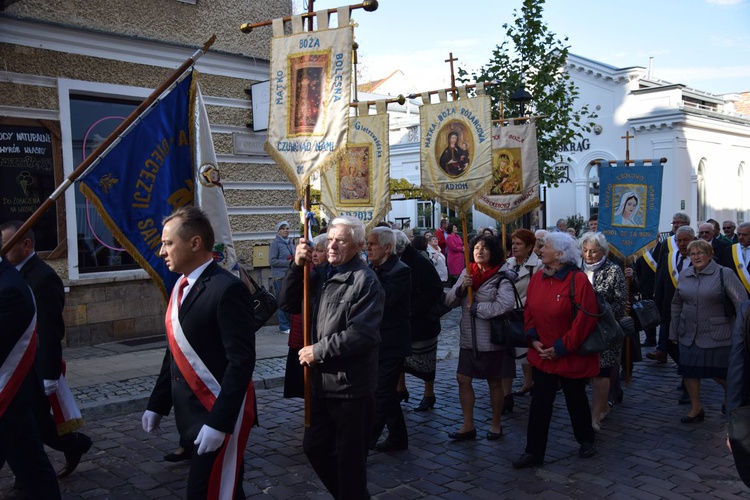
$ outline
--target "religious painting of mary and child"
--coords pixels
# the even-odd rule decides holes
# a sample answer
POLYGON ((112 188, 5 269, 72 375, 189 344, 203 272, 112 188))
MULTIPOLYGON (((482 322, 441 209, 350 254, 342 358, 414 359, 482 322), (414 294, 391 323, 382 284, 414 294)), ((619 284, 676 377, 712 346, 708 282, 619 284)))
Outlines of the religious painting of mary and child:
POLYGON ((612 184, 613 201, 612 226, 638 227, 645 227, 645 222, 647 186, 642 184, 612 184))
POLYGON ((349 145, 347 149, 347 154, 344 155, 338 166, 338 176, 339 180, 338 197, 338 201, 340 205, 367 205, 371 203, 371 182, 370 175, 372 171, 370 163, 371 158, 369 145, 349 145))
POLYGON ((289 62, 290 66, 292 97, 288 117, 288 136, 307 135, 313 134, 319 126, 319 122, 324 118, 322 107, 326 83, 326 75, 328 75, 329 57, 325 54, 308 54, 298 57, 290 57, 289 62))
POLYGON ((473 137, 468 127, 464 122, 453 120, 448 122, 439 130, 437 138, 435 142, 435 157, 438 158, 438 162, 441 169, 448 177, 455 178, 460 177, 468 171, 470 166, 474 148, 473 137))
POLYGON ((490 190, 490 195, 508 195, 521 194, 523 191, 523 182, 522 153, 521 148, 505 148, 492 151, 493 178, 493 184, 490 190))

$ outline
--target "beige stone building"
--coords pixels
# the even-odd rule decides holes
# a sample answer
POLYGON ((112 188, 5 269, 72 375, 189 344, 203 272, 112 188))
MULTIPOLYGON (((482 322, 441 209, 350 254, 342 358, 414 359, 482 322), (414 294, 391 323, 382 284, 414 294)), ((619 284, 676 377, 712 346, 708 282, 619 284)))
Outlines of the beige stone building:
MULTIPOLYGON (((215 33, 218 39, 196 65, 208 112, 230 215, 230 220, 240 262, 252 267, 254 246, 268 244, 280 219, 294 220, 294 191, 283 173, 263 151, 264 134, 254 132, 250 86, 268 79, 271 30, 268 26, 243 35, 240 24, 291 15, 289 0, 130 0, 126 1, 46 0, 0 0, 0 140, 0 220, 25 219, 42 202, 133 109, 215 33), (39 140, 40 146, 16 145, 10 141, 22 137, 39 140)), ((66 285, 67 343, 71 346, 137 338, 162 333, 165 304, 155 285, 118 245, 79 192, 77 184, 67 190, 37 228, 38 251, 58 270, 66 285)))

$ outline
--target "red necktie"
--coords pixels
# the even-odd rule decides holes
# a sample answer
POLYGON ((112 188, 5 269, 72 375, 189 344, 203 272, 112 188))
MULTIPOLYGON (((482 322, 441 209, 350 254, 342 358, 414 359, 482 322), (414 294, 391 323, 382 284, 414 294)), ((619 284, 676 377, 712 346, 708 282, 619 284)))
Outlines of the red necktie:
POLYGON ((184 290, 188 285, 188 281, 187 277, 183 277, 179 284, 177 299, 177 308, 179 309, 181 303, 184 290))

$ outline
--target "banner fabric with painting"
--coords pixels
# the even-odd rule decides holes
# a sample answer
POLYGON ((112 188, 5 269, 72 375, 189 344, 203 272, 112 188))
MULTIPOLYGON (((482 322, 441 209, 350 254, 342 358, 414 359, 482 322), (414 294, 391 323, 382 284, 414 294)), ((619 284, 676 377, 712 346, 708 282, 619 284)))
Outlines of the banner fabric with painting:
POLYGON ((598 228, 606 237, 610 245, 610 250, 618 257, 624 261, 634 260, 644 254, 657 238, 661 199, 663 167, 659 159, 653 159, 650 166, 644 164, 647 160, 635 160, 632 166, 626 166, 625 161, 618 161, 615 165, 603 164, 599 166, 599 176, 600 186, 598 228))
POLYGON ((390 211, 390 178, 389 135, 389 119, 386 110, 386 101, 376 101, 377 114, 368 114, 368 105, 362 102, 358 106, 358 116, 350 117, 347 152, 337 163, 336 167, 328 169, 321 175, 321 204, 332 218, 341 215, 349 215, 361 219, 365 224, 368 231, 390 211))
POLYGON ((459 87, 459 100, 448 101, 445 89, 439 92, 439 103, 431 104, 429 94, 422 94, 423 105, 420 110, 421 145, 420 149, 421 171, 421 188, 437 198, 462 212, 468 211, 475 200, 482 194, 488 191, 492 182, 490 97, 484 94, 484 85, 480 82, 476 87, 477 97, 468 99, 465 87, 459 87))
POLYGON ((492 185, 475 203, 475 208, 503 223, 510 223, 527 213, 535 209, 540 205, 539 188, 539 175, 536 130, 534 119, 530 118, 526 124, 493 127, 492 140, 492 185))
POLYGON ((265 149, 284 171, 301 196, 313 173, 332 166, 345 154, 351 89, 351 57, 354 29, 350 26, 349 7, 337 9, 338 28, 328 29, 329 14, 326 10, 316 13, 317 31, 304 32, 302 16, 292 16, 292 34, 285 37, 283 19, 273 19, 273 38, 271 44, 270 92, 268 133, 265 149))

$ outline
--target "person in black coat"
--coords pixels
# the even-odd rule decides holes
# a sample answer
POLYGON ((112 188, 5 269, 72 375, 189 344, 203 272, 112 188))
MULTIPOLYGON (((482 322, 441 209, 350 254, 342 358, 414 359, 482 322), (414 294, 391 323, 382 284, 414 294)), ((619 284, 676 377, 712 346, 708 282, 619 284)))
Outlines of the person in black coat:
POLYGON ((188 498, 207 498, 209 481, 217 480, 221 489, 242 498, 243 464, 242 456, 251 425, 255 422, 255 406, 252 376, 255 364, 255 332, 258 327, 254 319, 250 291, 238 278, 215 263, 212 254, 214 234, 209 221, 200 209, 193 207, 182 207, 164 220, 160 253, 171 271, 184 275, 172 292, 167 312, 167 333, 168 345, 160 372, 142 418, 143 431, 159 434, 161 420, 174 406, 176 423, 180 438, 194 442, 191 460, 187 491, 188 498), (223 481, 216 474, 231 474, 237 482, 223 481), (213 467, 216 460, 222 460, 223 466, 213 467))
POLYGON ((0 258, 0 323, 2 330, 0 337, 0 374, 7 382, 0 391, 0 457, 6 461, 16 476, 18 485, 23 492, 31 498, 48 499, 57 499, 61 497, 54 470, 45 452, 33 415, 33 405, 42 392, 42 385, 35 366, 36 338, 34 331, 36 323, 35 307, 31 290, 18 272, 7 260, 0 258), (9 359, 14 347, 24 353, 20 360, 9 359))
MULTIPOLYGON (((434 389, 436 366, 437 338, 441 331, 440 317, 430 314, 433 307, 442 300, 443 286, 435 267, 429 259, 422 256, 418 250, 410 243, 407 236, 401 231, 396 231, 396 253, 400 255, 401 261, 408 265, 411 270, 412 285, 411 290, 411 319, 412 355, 405 359, 404 371, 425 381, 424 397, 414 411, 426 411, 434 407, 436 401, 434 389)), ((404 376, 402 373, 399 385, 399 394, 404 394, 408 400, 404 376)))
POLYGON ((407 265, 400 261, 395 251, 396 241, 393 230, 382 227, 375 227, 366 240, 367 257, 385 292, 384 311, 380 326, 381 341, 379 349, 377 389, 375 395, 375 411, 370 448, 380 451, 393 451, 406 449, 408 445, 408 434, 397 393, 397 383, 403 368, 404 359, 411 353, 410 299, 411 295, 411 271, 407 265), (381 443, 377 442, 386 424, 389 432, 388 437, 381 443))
MULTIPOLYGON (((65 454, 66 464, 57 475, 62 478, 67 476, 75 470, 84 454, 92 447, 92 440, 81 432, 68 432, 59 436, 51 410, 50 396, 57 392, 59 380, 62 374, 63 357, 62 352, 62 341, 65 335, 65 327, 63 316, 65 297, 63 282, 54 270, 37 256, 35 249, 35 238, 33 230, 28 230, 9 251, 6 256, 9 262, 17 268, 32 290, 37 308, 37 327, 38 341, 37 358, 43 378, 44 390, 34 405, 34 412, 37 425, 44 444, 65 454)), ((3 241, 8 241, 22 226, 22 221, 11 221, 0 225, 3 241)), ((74 428, 79 428, 84 422, 67 422, 74 428)))

